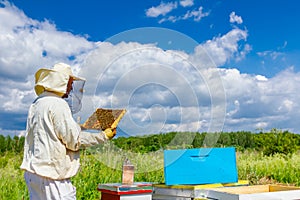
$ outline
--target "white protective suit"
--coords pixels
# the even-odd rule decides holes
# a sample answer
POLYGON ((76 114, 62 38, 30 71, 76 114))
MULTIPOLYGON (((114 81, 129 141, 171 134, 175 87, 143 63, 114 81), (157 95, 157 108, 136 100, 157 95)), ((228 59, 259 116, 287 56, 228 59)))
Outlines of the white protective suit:
MULTIPOLYGON (((77 77, 73 76, 70 66, 61 63, 56 65, 51 70, 45 69, 39 70, 36 74, 35 92, 39 95, 30 107, 28 114, 27 125, 25 140, 23 161, 20 168, 26 170, 25 177, 26 182, 36 179, 32 175, 49 180, 60 181, 60 184, 66 182, 70 185, 69 178, 73 176, 78 172, 79 166, 79 148, 86 147, 102 143, 108 140, 104 132, 98 134, 81 131, 80 127, 73 118, 71 111, 67 102, 61 97, 65 93, 69 78, 72 77, 75 81, 77 77), (31 178, 26 178, 31 173, 31 178)), ((40 196, 36 194, 40 190, 30 193, 32 199, 39 199, 41 198, 50 199, 69 199, 64 197, 58 198, 59 194, 50 194, 54 192, 52 191, 44 196, 40 196)), ((58 191, 53 193, 60 193, 59 190, 63 186, 57 186, 58 191)), ((33 190, 27 182, 29 191, 33 190)), ((42 180, 43 184, 46 181, 42 180)), ((42 193, 46 191, 40 191, 42 193)))

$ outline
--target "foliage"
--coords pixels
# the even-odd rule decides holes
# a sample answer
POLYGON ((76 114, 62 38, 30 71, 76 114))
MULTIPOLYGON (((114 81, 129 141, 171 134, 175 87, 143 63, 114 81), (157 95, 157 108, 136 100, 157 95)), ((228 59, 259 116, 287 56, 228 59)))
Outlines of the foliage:
POLYGON ((7 152, 21 153, 23 150, 25 138, 23 137, 14 136, 12 139, 9 135, 5 137, 2 135, 0 135, 0 155, 2 155, 7 152))
MULTIPOLYGON (((229 132, 214 133, 182 132, 173 132, 131 137, 121 137, 113 139, 113 143, 119 148, 125 151, 129 151, 137 153, 145 153, 154 152, 165 149, 186 148, 198 148, 210 146, 215 147, 221 147, 234 146, 237 150, 242 151, 250 149, 254 149, 258 151, 262 151, 264 155, 272 155, 278 153, 287 155, 295 152, 299 150, 300 142, 300 135, 276 129, 273 129, 269 132, 252 133, 247 131, 229 132)), ((24 137, 16 137, 5 136, 0 135, 0 156, 7 152, 22 153, 24 144, 24 137)))
MULTIPOLYGON (((257 184, 278 183, 291 184, 300 186, 300 154, 296 153, 286 156, 282 154, 275 154, 271 156, 265 156, 262 152, 258 152, 253 150, 247 150, 243 152, 237 152, 237 159, 238 175, 240 180, 249 180, 251 184, 257 184)), ((105 146, 91 153, 86 150, 81 152, 81 169, 77 175, 71 179, 77 190, 77 199, 82 199, 89 200, 100 199, 101 194, 97 189, 98 184, 107 183, 121 183, 121 177, 122 155, 122 150, 114 149, 110 146, 105 146)), ((23 171, 19 169, 22 159, 22 154, 6 153, 0 157, 0 163, 2 163, 0 170, 0 199, 6 200, 11 199, 20 199, 29 200, 28 193, 23 176, 23 171)), ((162 150, 158 152, 145 154, 134 153, 130 158, 137 170, 135 174, 135 181, 140 182, 145 182, 160 183, 164 182, 162 150), (159 166, 154 170, 150 169, 155 165, 159 166)))
POLYGON ((143 153, 154 152, 161 149, 186 148, 199 148, 204 147, 206 143, 211 144, 215 147, 221 147, 234 146, 239 151, 244 151, 250 149, 254 149, 258 151, 262 151, 264 155, 272 155, 278 153, 287 155, 295 152, 299 150, 300 142, 300 135, 276 129, 273 129, 269 132, 252 133, 245 131, 232 132, 212 133, 173 132, 162 134, 126 138, 122 137, 113 140, 114 144, 120 148, 126 150, 143 153))
MULTIPOLYGON (((97 185, 103 183, 117 183, 121 182, 121 170, 122 164, 125 158, 129 158, 136 168, 135 181, 156 182, 160 183, 164 181, 163 166, 163 149, 198 148, 205 146, 204 144, 214 144, 215 147, 221 147, 234 146, 237 150, 237 162, 239 179, 248 180, 253 184, 275 182, 293 184, 300 186, 300 155, 298 154, 300 143, 300 135, 276 129, 273 129, 269 132, 252 133, 244 131, 234 132, 210 133, 174 132, 126 138, 119 137, 104 145, 100 145, 81 151, 81 168, 79 172, 72 180, 77 189, 77 199, 99 199, 101 194, 97 189, 97 185)), ((0 135, 0 199, 28 199, 28 193, 23 176, 23 171, 19 168, 22 161, 24 141, 24 137, 13 137, 0 135)))
POLYGON ((275 129, 272 129, 270 132, 266 133, 260 133, 256 135, 255 139, 256 149, 260 150, 264 153, 262 154, 269 156, 269 155, 273 155, 278 153, 287 155, 293 153, 297 151, 299 147, 299 135, 294 134, 290 133, 287 131, 283 131, 275 129))

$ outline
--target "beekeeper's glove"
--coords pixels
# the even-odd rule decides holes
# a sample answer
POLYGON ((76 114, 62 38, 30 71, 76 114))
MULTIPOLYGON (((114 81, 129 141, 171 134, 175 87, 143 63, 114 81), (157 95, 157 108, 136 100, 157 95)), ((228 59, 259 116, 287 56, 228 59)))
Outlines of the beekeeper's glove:
POLYGON ((111 140, 116 134, 116 128, 108 128, 104 130, 105 136, 106 134, 107 139, 111 140))

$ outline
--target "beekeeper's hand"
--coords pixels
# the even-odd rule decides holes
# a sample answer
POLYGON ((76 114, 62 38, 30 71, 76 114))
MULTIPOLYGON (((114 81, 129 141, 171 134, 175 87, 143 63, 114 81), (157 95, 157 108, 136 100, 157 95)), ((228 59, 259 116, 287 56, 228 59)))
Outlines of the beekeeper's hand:
POLYGON ((80 124, 81 131, 82 130, 87 130, 84 126, 80 124))
POLYGON ((104 132, 107 138, 110 140, 116 135, 116 128, 108 128, 104 130, 104 132))

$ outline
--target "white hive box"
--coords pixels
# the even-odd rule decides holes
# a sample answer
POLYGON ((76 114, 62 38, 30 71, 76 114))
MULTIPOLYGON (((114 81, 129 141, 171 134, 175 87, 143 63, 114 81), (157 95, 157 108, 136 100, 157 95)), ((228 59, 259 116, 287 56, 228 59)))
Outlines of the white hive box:
POLYGON ((240 180, 239 182, 233 183, 222 184, 220 183, 212 184, 190 185, 173 185, 171 186, 163 184, 154 184, 153 187, 152 200, 198 200, 207 199, 208 189, 211 188, 230 187, 234 187, 244 185, 248 185, 249 183, 250 182, 244 180, 240 180))
POLYGON ((256 185, 252 186, 246 186, 230 187, 216 188, 212 188, 208 189, 207 196, 208 199, 221 200, 300 200, 300 188, 298 187, 291 186, 273 185, 256 185))

